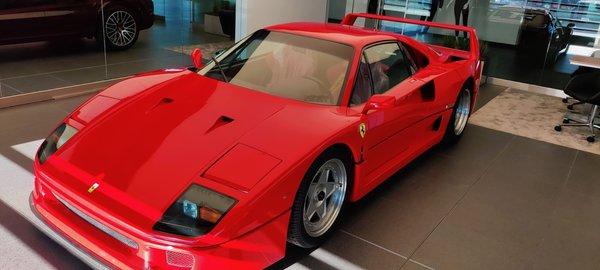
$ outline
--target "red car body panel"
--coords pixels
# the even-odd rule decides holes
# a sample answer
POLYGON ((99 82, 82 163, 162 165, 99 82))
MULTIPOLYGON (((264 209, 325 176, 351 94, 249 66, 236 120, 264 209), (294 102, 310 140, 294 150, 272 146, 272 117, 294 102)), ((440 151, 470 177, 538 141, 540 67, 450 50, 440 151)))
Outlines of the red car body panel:
POLYGON ((158 71, 139 75, 108 88, 79 107, 64 121, 80 131, 42 165, 37 158, 34 165, 36 184, 32 196, 32 209, 46 222, 82 248, 114 268, 174 268, 173 258, 191 258, 192 263, 180 269, 256 269, 268 266, 284 256, 290 209, 299 185, 312 162, 329 147, 338 146, 346 149, 354 161, 354 177, 349 201, 358 200, 402 167, 441 140, 460 89, 467 83, 471 84, 474 103, 481 69, 477 54, 431 47, 404 36, 343 25, 308 23, 277 25, 267 29, 321 38, 351 45, 356 49, 340 106, 317 105, 270 95, 199 75, 186 69, 158 71), (394 108, 361 113, 364 105, 348 106, 362 48, 375 42, 397 40, 426 56, 430 64, 385 93, 396 99, 394 108), (208 234, 197 237, 183 237, 153 230, 153 226, 173 202, 193 183, 237 199, 237 203, 208 234), (131 248, 86 221, 65 206, 65 202, 113 232, 135 242, 140 247, 131 248), (435 96, 427 97, 420 92, 423 86, 432 82, 435 86, 435 96), (360 123, 366 124, 367 134, 363 139, 358 132, 360 123), (94 182, 101 186, 93 193, 86 192, 94 182), (465 58, 458 61, 448 61, 450 55, 465 58))

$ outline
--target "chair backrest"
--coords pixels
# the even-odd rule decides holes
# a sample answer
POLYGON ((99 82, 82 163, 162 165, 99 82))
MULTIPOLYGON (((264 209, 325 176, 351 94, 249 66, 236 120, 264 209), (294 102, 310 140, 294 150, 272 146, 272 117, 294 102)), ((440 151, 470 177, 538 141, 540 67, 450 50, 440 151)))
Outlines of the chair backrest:
POLYGON ((589 72, 577 75, 571 78, 571 79, 565 88, 565 93, 576 98, 580 101, 597 105, 600 105, 600 70, 599 70, 589 72))

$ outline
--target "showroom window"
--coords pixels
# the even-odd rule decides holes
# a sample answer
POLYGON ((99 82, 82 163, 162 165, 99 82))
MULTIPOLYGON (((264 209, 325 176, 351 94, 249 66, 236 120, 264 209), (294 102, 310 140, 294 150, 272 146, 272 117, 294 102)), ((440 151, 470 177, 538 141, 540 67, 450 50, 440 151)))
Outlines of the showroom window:
POLYGON ((192 64, 189 55, 194 48, 201 48, 206 60, 217 51, 230 47, 234 41, 236 0, 128 0, 128 6, 112 4, 104 0, 1 0, 0 5, 0 70, 0 98, 33 93, 43 93, 47 90, 56 90, 57 95, 66 95, 66 91, 87 92, 100 89, 136 74, 159 69, 188 67, 192 64), (107 3, 102 10, 100 3, 107 3))
MULTIPOLYGON (((576 55, 589 56, 600 49, 600 4, 595 1, 579 0, 398 0, 362 0, 336 1, 330 0, 329 21, 337 21, 342 17, 340 11, 349 12, 366 12, 425 21, 439 22, 472 27, 476 29, 480 42, 480 54, 484 64, 484 75, 491 77, 560 89, 564 87, 578 67, 569 63, 570 57, 576 55)), ((467 50, 469 45, 468 36, 450 31, 440 31, 424 27, 404 25, 398 23, 380 22, 359 19, 355 24, 403 34, 427 43, 467 50)))

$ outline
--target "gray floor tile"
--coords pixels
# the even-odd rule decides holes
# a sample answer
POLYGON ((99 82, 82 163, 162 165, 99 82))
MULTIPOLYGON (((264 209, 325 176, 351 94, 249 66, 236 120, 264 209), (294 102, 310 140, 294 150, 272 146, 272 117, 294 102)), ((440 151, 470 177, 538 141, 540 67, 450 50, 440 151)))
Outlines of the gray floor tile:
POLYGON ((49 75, 36 75, 34 76, 22 77, 10 79, 2 80, 1 82, 8 85, 14 89, 24 93, 27 93, 39 91, 68 86, 73 84, 49 75))
POLYGON ((462 226, 464 224, 446 224, 438 228, 417 251, 412 259, 418 261, 435 269, 526 269, 530 261, 531 254, 517 245, 491 238, 484 234, 471 228, 462 226))
POLYGON ((429 270, 433 269, 431 267, 416 263, 412 261, 407 261, 401 269, 402 270, 429 270))
POLYGON ((13 88, 5 84, 1 83, 0 84, 0 97, 6 97, 14 95, 20 94, 22 93, 13 88))
POLYGON ((70 98, 55 100, 52 104, 67 113, 70 113, 80 105, 86 101, 94 95, 95 94, 88 94, 84 95, 70 98))
POLYGON ((335 235, 322 246, 297 262, 296 264, 289 267, 288 269, 380 269, 399 269, 405 259, 401 257, 381 249, 348 234, 342 232, 335 235))
POLYGON ((468 125, 462 138, 458 143, 450 145, 446 147, 439 147, 438 153, 442 155, 455 158, 459 158, 467 162, 485 163, 487 164, 493 160, 506 146, 512 139, 514 135, 507 133, 497 131, 474 125, 468 125))
POLYGON ((600 235, 598 235, 597 230, 600 226, 600 215, 598 215, 598 209, 600 209, 600 199, 596 197, 587 196, 575 191, 564 190, 558 198, 554 212, 551 216, 551 222, 548 223, 546 233, 532 258, 531 269, 597 269, 600 264, 600 260, 597 255, 600 251, 600 235))
POLYGON ((9 128, 0 128, 0 146, 11 146, 16 144, 23 143, 44 138, 50 133, 68 113, 56 107, 50 102, 37 103, 2 109, 0 109, 0 126, 9 128))
POLYGON ((69 82, 70 85, 75 85, 106 80, 108 78, 106 72, 105 66, 97 66, 95 67, 88 67, 80 69, 62 71, 54 73, 52 73, 52 76, 61 80, 69 82))
POLYGON ((600 198, 600 156, 598 155, 579 151, 573 165, 569 178, 565 186, 567 189, 578 192, 582 194, 595 197, 600 198))

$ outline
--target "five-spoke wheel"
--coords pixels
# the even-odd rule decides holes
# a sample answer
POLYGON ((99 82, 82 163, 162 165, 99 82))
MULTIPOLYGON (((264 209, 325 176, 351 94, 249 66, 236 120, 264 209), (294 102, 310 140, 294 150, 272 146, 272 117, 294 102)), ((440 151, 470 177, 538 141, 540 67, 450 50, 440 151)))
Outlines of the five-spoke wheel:
POLYGON ((344 208, 347 195, 351 185, 353 174, 351 155, 335 148, 327 151, 317 158, 308 170, 304 177, 295 197, 291 212, 290 223, 288 231, 288 241, 300 247, 309 248, 319 245, 333 231, 341 216, 344 208))
POLYGON ((347 184, 347 176, 345 167, 343 163, 340 159, 331 159, 321 166, 318 171, 314 176, 310 184, 305 197, 303 219, 303 223, 307 233, 313 237, 319 237, 329 230, 338 216, 344 202, 347 184))

